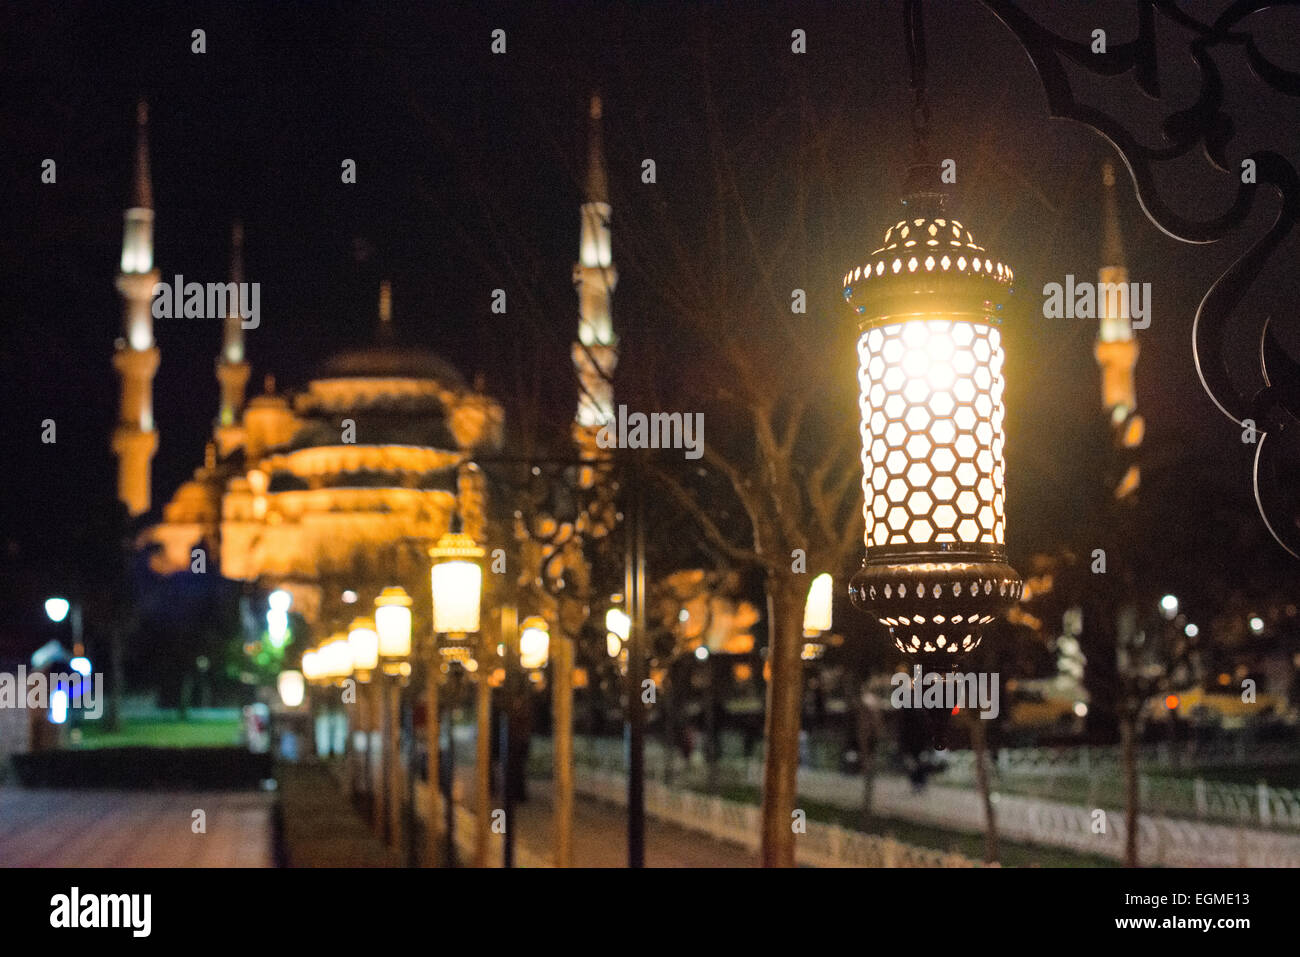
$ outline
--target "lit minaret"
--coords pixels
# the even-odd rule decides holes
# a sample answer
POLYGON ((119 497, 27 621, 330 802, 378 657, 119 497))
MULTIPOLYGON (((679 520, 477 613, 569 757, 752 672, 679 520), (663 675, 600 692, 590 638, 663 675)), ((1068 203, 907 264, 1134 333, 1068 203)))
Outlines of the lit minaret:
MULTIPOLYGON (((1136 412, 1136 401, 1134 372, 1140 350, 1131 326, 1128 299, 1129 279, 1119 223, 1113 166, 1108 162, 1103 165, 1103 238, 1101 252, 1101 266, 1098 272, 1098 307, 1101 320, 1095 356, 1101 371, 1103 406, 1109 415, 1118 445, 1127 450, 1136 450, 1143 440, 1144 420, 1136 412), (1107 295, 1107 290, 1123 289, 1123 293, 1107 295)), ((1122 499, 1136 491, 1140 482, 1140 470, 1136 464, 1130 464, 1115 490, 1115 497, 1122 499)))
POLYGON ((237 221, 232 225, 230 281, 235 292, 228 299, 228 313, 224 321, 222 350, 216 365, 216 373, 220 388, 220 404, 217 428, 219 444, 223 446, 223 453, 230 450, 226 446, 232 443, 222 440, 224 432, 237 429, 243 409, 250 369, 245 359, 244 332, 239 307, 239 290, 244 280, 243 255, 243 225, 237 221))
POLYGON ((124 301, 124 337, 117 340, 113 363, 121 381, 120 415, 112 439, 112 447, 119 460, 118 495, 133 517, 149 510, 151 501, 151 461, 156 451, 158 440, 153 421, 152 384, 160 359, 154 339, 151 306, 153 288, 161 276, 153 264, 153 227, 154 215, 147 140, 147 105, 141 100, 137 110, 137 134, 133 202, 125 214, 124 237, 117 287, 124 301))
POLYGON ((617 283, 617 272, 612 261, 608 191, 601 131, 602 104, 599 96, 592 95, 590 109, 589 146, 585 200, 581 207, 580 258, 573 271, 573 280, 578 292, 580 314, 578 342, 573 344, 572 355, 580 385, 579 402, 576 417, 576 428, 579 433, 589 433, 594 447, 594 434, 598 427, 613 418, 614 412, 611 380, 618 360, 618 340, 613 331, 611 313, 613 293, 617 283))
POLYGON ((379 317, 380 323, 378 337, 381 344, 386 345, 392 345, 394 337, 392 317, 392 296, 391 283, 385 280, 380 283, 379 300, 379 317))

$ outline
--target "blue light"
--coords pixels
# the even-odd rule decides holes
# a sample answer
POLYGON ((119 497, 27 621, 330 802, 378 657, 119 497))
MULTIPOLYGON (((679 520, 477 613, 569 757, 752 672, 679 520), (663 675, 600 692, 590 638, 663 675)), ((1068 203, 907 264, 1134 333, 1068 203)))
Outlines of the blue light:
POLYGON ((68 692, 60 686, 52 692, 49 713, 49 721, 54 724, 64 724, 68 717, 68 692))

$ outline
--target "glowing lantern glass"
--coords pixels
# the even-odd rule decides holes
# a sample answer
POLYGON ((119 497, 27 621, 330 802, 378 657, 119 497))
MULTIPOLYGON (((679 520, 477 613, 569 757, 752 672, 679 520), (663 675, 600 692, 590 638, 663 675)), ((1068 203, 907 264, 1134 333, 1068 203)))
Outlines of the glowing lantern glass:
POLYGON ((950 661, 979 645, 982 627, 999 618, 1020 595, 1022 584, 1005 557, 1003 357, 1000 319, 1013 291, 1013 271, 979 246, 961 223, 946 217, 939 202, 888 229, 882 246, 844 276, 844 297, 859 318, 859 365, 866 559, 849 587, 854 602, 888 628, 899 650, 916 657, 950 661))
POLYGON ((434 627, 436 633, 462 638, 479 630, 482 577, 481 560, 485 553, 468 534, 447 532, 429 552, 433 562, 431 575, 434 627))
POLYGON ((523 669, 533 670, 542 668, 547 664, 549 653, 549 627, 543 618, 534 616, 525 620, 522 625, 520 635, 520 662, 523 669))
POLYGON ((399 661, 409 658, 411 651, 412 619, 411 607, 412 599, 400 586, 386 587, 375 600, 374 626, 378 635, 378 656, 387 662, 399 661))
POLYGON ((349 625, 348 642, 352 658, 353 669, 365 675, 375 670, 378 666, 380 654, 380 638, 374 622, 369 619, 358 617, 349 625))

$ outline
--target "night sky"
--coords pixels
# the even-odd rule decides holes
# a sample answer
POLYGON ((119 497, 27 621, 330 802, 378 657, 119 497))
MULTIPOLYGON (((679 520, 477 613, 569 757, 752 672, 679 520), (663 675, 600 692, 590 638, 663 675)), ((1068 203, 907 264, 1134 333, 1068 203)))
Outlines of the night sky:
MULTIPOLYGON (((578 319, 569 273, 576 258, 589 92, 602 92, 619 272, 614 319, 625 342, 620 375, 636 377, 638 343, 673 334, 663 300, 619 252, 628 231, 666 219, 689 236, 708 205, 713 175, 700 151, 707 79, 713 119, 733 146, 742 183, 761 185, 767 159, 786 148, 776 129, 797 105, 823 130, 843 230, 816 269, 779 278, 809 291, 809 324, 848 324, 838 277, 874 247, 898 213, 896 195, 908 160, 910 102, 898 2, 846 5, 525 5, 55 4, 6 9, 0 27, 0 158, 3 186, 5 485, 0 533, 11 557, 57 570, 69 535, 115 493, 108 439, 118 394, 110 361, 122 314, 114 283, 130 183, 136 98, 148 98, 156 218, 155 261, 166 279, 225 280, 231 219, 245 222, 247 279, 262 283, 262 327, 247 334, 251 396, 272 371, 282 387, 301 387, 327 355, 374 336, 378 282, 391 279, 398 339, 438 351, 471 378, 480 371, 516 426, 534 408, 544 424, 562 425, 576 398, 567 353, 578 319), (490 290, 503 285, 512 296, 509 316, 490 313, 490 290), (41 419, 58 421, 57 446, 39 443, 41 419), (790 54, 791 29, 808 31, 808 55, 790 54), (507 30, 508 55, 490 55, 490 31, 507 30), (659 183, 640 183, 641 158, 656 159, 659 183), (340 183, 341 159, 357 160, 358 184, 340 183), (39 183, 43 158, 57 160, 57 185, 39 183), (207 53, 190 53, 193 28, 206 29, 207 53)), ((1016 269, 1029 296, 1068 273, 1094 280, 1099 246, 1100 163, 1114 151, 1088 128, 1047 118, 1043 90, 1013 36, 975 0, 927 4, 933 146, 957 160, 960 219, 1016 269)), ((1137 392, 1151 449, 1192 450, 1200 463, 1179 479, 1213 497, 1225 486, 1249 518, 1249 450, 1199 387, 1189 337, 1196 306, 1211 280, 1246 247, 1245 236, 1206 248, 1168 239, 1143 218, 1125 178, 1120 201, 1132 280, 1154 283, 1154 320, 1141 339, 1137 392)), ((1085 418, 1099 408, 1093 322, 1045 319, 1035 313, 1008 334, 1008 446, 1012 551, 1051 546, 1053 527, 1078 493, 1077 449, 1085 418)), ((172 319, 155 323, 162 360, 154 391, 160 446, 154 465, 155 511, 200 462, 216 411, 219 321, 172 319)), ((1186 215, 1205 219, 1227 206, 1236 182, 1194 156, 1162 173, 1166 199, 1186 215)), ((1235 107, 1240 149, 1294 149, 1297 104, 1261 95, 1235 107)), ((1244 311, 1276 317, 1297 355, 1295 236, 1275 258, 1244 311)), ((1193 101, 1196 75, 1176 30, 1161 32, 1166 103, 1145 103, 1134 125, 1151 142, 1160 117, 1193 101)), ((1137 29, 1129 4, 1032 5, 1025 8, 1078 40, 1098 23, 1123 40, 1137 29)), ((1300 70, 1300 10, 1270 14, 1262 48, 1278 65, 1300 70)), ((855 388, 852 352, 824 363, 851 390, 855 388)), ((1093 85, 1103 101, 1133 86, 1122 77, 1093 85)), ((1243 233, 1256 236, 1274 207, 1263 201, 1243 233)), ((1231 86, 1245 68, 1231 56, 1220 63, 1231 86)))

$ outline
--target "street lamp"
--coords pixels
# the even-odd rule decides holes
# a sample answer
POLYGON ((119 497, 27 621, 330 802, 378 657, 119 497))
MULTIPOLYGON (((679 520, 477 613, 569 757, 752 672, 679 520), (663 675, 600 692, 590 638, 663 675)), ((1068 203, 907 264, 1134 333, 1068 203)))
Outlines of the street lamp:
POLYGON ((1171 594, 1165 594, 1160 601, 1160 607, 1164 616, 1168 620, 1172 620, 1177 616, 1180 605, 1178 598, 1171 594))
POLYGON ((815 577, 810 587, 806 601, 803 623, 803 633, 805 638, 814 637, 831 629, 832 625, 833 581, 831 574, 824 573, 815 577))
POLYGON ((525 620, 521 626, 520 639, 520 665, 526 670, 535 671, 544 667, 548 662, 550 637, 548 625, 544 619, 536 615, 525 620))
POLYGON ((324 676, 322 659, 319 650, 311 649, 303 653, 301 667, 301 672, 305 680, 309 683, 316 683, 322 680, 324 676))
MULTIPOLYGON (((375 691, 369 690, 364 693, 357 687, 354 702, 357 729, 352 736, 353 745, 350 751, 353 763, 351 776, 353 789, 357 789, 356 781, 358 776, 364 781, 363 793, 374 796, 376 790, 374 786, 374 730, 379 729, 382 737, 382 717, 374 714, 380 703, 374 699, 375 691), (358 768, 356 756, 360 741, 364 744, 364 755, 358 768)), ((358 683, 368 685, 379 667, 380 653, 380 640, 374 620, 358 616, 351 622, 347 635, 348 646, 352 657, 353 672, 358 683)), ((377 802, 371 807, 376 830, 382 830, 383 814, 382 807, 377 802)))
POLYGON ((386 804, 388 811, 388 832, 391 845, 395 848, 400 847, 402 830, 401 773, 398 745, 401 734, 400 679, 410 673, 411 634, 412 630, 411 598, 400 586, 389 586, 375 600, 375 616, 373 622, 363 621, 363 626, 371 625, 375 632, 376 657, 385 678, 380 683, 386 707, 387 732, 384 736, 383 760, 385 771, 386 804))
POLYGON ((306 690, 304 673, 296 670, 286 670, 280 672, 277 678, 277 690, 283 704, 286 708, 296 709, 302 705, 306 690))
POLYGON ((368 682, 372 673, 378 668, 380 656, 380 637, 376 630, 376 623, 368 618, 356 617, 348 628, 348 645, 351 652, 353 669, 359 682, 368 682))
POLYGON ((857 315, 866 557, 849 588, 854 603, 888 627, 897 649, 911 656, 949 664, 979 644, 983 627, 1001 616, 1020 596, 1023 584, 1005 556, 1002 317, 1013 291, 1013 271, 976 243, 968 229, 945 214, 941 197, 930 183, 939 183, 937 167, 916 167, 911 178, 907 217, 886 230, 882 245, 843 276, 843 296, 857 315))
POLYGON ((470 635, 479 631, 482 582, 481 560, 485 551, 467 534, 450 532, 443 535, 430 551, 433 562, 431 573, 434 631, 462 645, 470 635))
POLYGON ((404 672, 403 664, 408 662, 411 652, 412 616, 411 610, 412 598, 399 586, 386 587, 375 600, 374 627, 377 631, 377 655, 383 661, 385 674, 396 674, 404 672))
POLYGON ((289 592, 282 589, 277 589, 268 596, 268 610, 266 615, 268 635, 273 645, 278 648, 283 647, 289 626, 288 613, 292 603, 292 597, 289 592))
POLYGON ((611 607, 606 614, 605 621, 607 632, 607 652, 610 658, 618 658, 627 641, 630 633, 631 619, 621 608, 611 607))
MULTIPOLYGON (((439 837, 436 826, 440 771, 439 764, 440 740, 438 689, 443 657, 464 662, 471 658, 470 636, 479 631, 482 584, 481 561, 485 553, 467 533, 449 531, 430 549, 432 614, 434 641, 427 682, 428 708, 428 773, 431 812, 429 849, 431 861, 437 859, 439 837), (438 635, 443 636, 443 644, 439 647, 438 635)), ((487 776, 490 714, 489 668, 481 669, 477 707, 480 834, 477 851, 480 865, 486 865, 487 790, 489 783, 487 776)), ((455 854, 453 794, 455 751, 454 729, 449 719, 448 740, 448 786, 445 809, 445 827, 448 862, 454 864, 455 854)))
POLYGON ((56 596, 46 600, 44 604, 45 612, 52 622, 56 623, 60 623, 65 619, 69 612, 71 606, 69 601, 65 598, 56 596))
POLYGON ((335 683, 340 683, 351 675, 353 668, 353 657, 347 636, 342 633, 337 633, 323 643, 319 650, 319 662, 323 678, 335 683))

